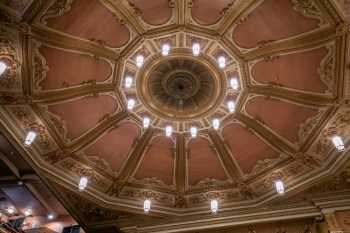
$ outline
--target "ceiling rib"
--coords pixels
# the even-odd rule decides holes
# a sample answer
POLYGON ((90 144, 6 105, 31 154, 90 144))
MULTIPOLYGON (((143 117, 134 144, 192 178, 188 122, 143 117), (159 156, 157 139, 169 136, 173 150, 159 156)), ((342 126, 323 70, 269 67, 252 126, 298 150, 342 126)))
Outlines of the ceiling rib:
POLYGON ((236 117, 235 118, 244 124, 248 127, 248 129, 252 130, 257 133, 260 137, 264 138, 266 142, 278 149, 280 152, 285 153, 289 155, 295 154, 297 151, 294 147, 287 143, 279 137, 274 134, 267 129, 266 127, 259 123, 255 120, 241 113, 236 113, 236 117))
POLYGON ((99 94, 111 92, 115 90, 115 85, 113 84, 100 84, 92 83, 85 85, 81 86, 77 86, 66 89, 62 89, 42 92, 34 93, 33 96, 33 102, 35 103, 46 104, 51 104, 68 100, 79 97, 90 96, 88 95, 95 96, 99 94))
POLYGON ((243 180, 243 176, 241 172, 240 173, 240 169, 233 159, 224 142, 216 130, 212 129, 208 129, 208 133, 214 145, 223 164, 230 177, 234 180, 232 181, 238 181, 240 184, 243 180))
POLYGON ((147 147, 148 146, 154 132, 154 130, 150 128, 146 130, 138 140, 136 146, 128 157, 124 165, 121 169, 118 175, 117 179, 117 183, 121 185, 118 189, 120 193, 125 184, 131 176, 134 173, 141 161, 142 156, 147 147))
POLYGON ((277 54, 290 52, 292 51, 310 48, 325 44, 331 41, 340 36, 337 32, 337 28, 332 27, 328 27, 323 29, 296 37, 275 42, 272 42, 244 54, 243 55, 243 59, 247 61, 258 60, 256 59, 262 58, 268 56, 272 56, 277 54))
POLYGON ((74 152, 80 150, 84 148, 94 141, 109 129, 115 126, 121 121, 127 118, 128 114, 125 110, 114 115, 103 120, 103 122, 101 123, 95 128, 91 130, 86 134, 79 138, 67 147, 70 152, 74 152))
POLYGON ((144 34, 146 30, 142 24, 140 22, 135 13, 129 11, 126 6, 121 2, 123 1, 104 0, 102 0, 102 2, 111 7, 118 15, 122 15, 122 20, 125 20, 128 24, 132 26, 135 31, 140 35, 144 34))
POLYGON ((119 54, 111 49, 90 41, 83 39, 79 39, 64 33, 60 33, 52 29, 45 27, 37 25, 32 25, 31 30, 33 38, 37 40, 52 46, 62 48, 78 51, 83 53, 92 54, 97 57, 101 57, 108 58, 112 60, 116 60, 119 58, 119 54))
POLYGON ((175 157, 176 163, 175 171, 176 187, 180 195, 185 193, 186 185, 186 178, 187 180, 186 173, 186 142, 185 135, 182 133, 178 133, 176 137, 176 153, 175 157))
POLYGON ((297 91, 293 91, 288 89, 282 88, 275 86, 260 86, 258 87, 254 86, 250 86, 249 89, 249 93, 252 94, 263 95, 269 97, 281 98, 286 100, 293 101, 293 102, 305 105, 317 107, 323 107, 332 106, 336 100, 337 99, 321 94, 305 93, 297 91))

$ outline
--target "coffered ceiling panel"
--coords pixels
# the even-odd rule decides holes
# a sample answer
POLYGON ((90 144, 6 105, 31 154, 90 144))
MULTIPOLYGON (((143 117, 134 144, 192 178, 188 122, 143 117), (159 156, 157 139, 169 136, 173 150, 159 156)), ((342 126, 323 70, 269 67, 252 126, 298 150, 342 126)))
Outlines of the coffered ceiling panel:
POLYGON ((59 103, 52 105, 48 106, 48 111, 53 115, 57 116, 62 125, 67 131, 67 136, 70 140, 78 137, 98 124, 103 118, 116 112, 118 106, 114 97, 107 95, 102 95, 95 97, 88 97, 74 100, 69 102, 59 103))
POLYGON ((128 0, 129 4, 133 7, 137 14, 139 14, 145 22, 151 25, 159 25, 167 23, 170 19, 172 15, 172 8, 170 7, 173 7, 171 1, 167 0, 154 0, 150 1, 146 0, 128 0))
POLYGON ((97 82, 101 82, 106 80, 111 77, 112 71, 111 65, 105 60, 94 58, 90 56, 66 51, 44 46, 39 48, 37 56, 38 62, 37 73, 43 76, 37 76, 36 85, 40 88, 47 90, 56 89, 80 85, 86 82, 93 80, 97 82))
POLYGON ((100 138, 93 144, 84 151, 90 160, 100 164, 104 167, 106 167, 114 171, 118 172, 120 168, 123 164, 127 157, 131 151, 132 147, 138 142, 136 141, 140 134, 140 130, 138 126, 131 122, 124 122, 119 124, 113 129, 108 132, 100 138))
MULTIPOLYGON (((224 128, 222 134, 230 149, 232 155, 237 162, 242 171, 246 174, 255 173, 259 169, 259 165, 264 161, 271 160, 275 160, 279 157, 279 153, 269 145, 247 128, 238 123, 234 123, 229 125, 224 128)), ((265 170, 269 167, 264 167, 265 170)))
POLYGON ((120 47, 129 41, 130 35, 129 29, 119 20, 117 16, 110 11, 98 0, 79 0, 75 1, 71 1, 74 2, 57 16, 53 14, 51 17, 49 12, 48 15, 47 26, 51 27, 55 29, 75 36, 107 45, 113 47, 120 47))
POLYGON ((162 136, 158 136, 153 138, 147 148, 140 165, 134 176, 137 180, 144 180, 144 183, 153 183, 157 185, 162 185, 162 183, 169 185, 174 185, 174 145, 173 141, 169 138, 162 136))
POLYGON ((272 57, 271 59, 264 59, 259 61, 252 66, 251 74, 253 79, 252 82, 262 83, 268 85, 273 85, 306 91, 322 93, 328 92, 332 92, 332 89, 334 81, 334 74, 328 72, 325 70, 334 64, 333 47, 320 47, 322 48, 317 48, 307 51, 299 51, 298 53, 288 54, 281 56, 272 57))
POLYGON ((260 96, 256 96, 258 97, 251 98, 248 102, 245 109, 250 116, 262 124, 265 125, 275 132, 288 140, 293 143, 298 143, 305 138, 300 138, 306 136, 304 131, 308 129, 308 134, 311 130, 309 125, 313 119, 317 119, 319 112, 317 109, 311 108, 280 100, 276 99, 272 99, 260 96))
POLYGON ((206 0, 192 0, 192 17, 198 24, 205 25, 211 25, 217 23, 222 17, 222 16, 227 9, 236 1, 234 0, 220 0, 216 1, 206 0))
POLYGON ((213 146, 208 139, 201 137, 191 140, 188 144, 188 181, 191 186, 200 185, 200 182, 204 182, 213 180, 226 181, 228 177, 227 176, 219 158, 213 146))
POLYGON ((237 45, 243 48, 251 48, 260 46, 268 42, 279 40, 294 36, 317 29, 321 22, 317 18, 321 17, 316 6, 312 2, 310 6, 304 5, 301 1, 279 0, 265 0, 267 1, 262 1, 260 5, 247 15, 245 19, 236 27, 233 34, 233 38, 237 45))

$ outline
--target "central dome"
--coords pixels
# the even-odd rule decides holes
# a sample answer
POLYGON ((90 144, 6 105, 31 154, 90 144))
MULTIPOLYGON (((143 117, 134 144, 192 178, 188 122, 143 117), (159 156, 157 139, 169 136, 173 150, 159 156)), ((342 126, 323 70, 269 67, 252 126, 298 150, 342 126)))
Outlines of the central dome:
POLYGON ((141 98, 150 111, 165 119, 174 120, 183 120, 199 118, 209 113, 220 101, 220 91, 224 84, 221 79, 219 73, 212 68, 210 63, 201 60, 183 56, 174 56, 155 62, 145 69, 149 71, 144 75, 141 75, 140 86, 144 88, 141 89, 141 98))

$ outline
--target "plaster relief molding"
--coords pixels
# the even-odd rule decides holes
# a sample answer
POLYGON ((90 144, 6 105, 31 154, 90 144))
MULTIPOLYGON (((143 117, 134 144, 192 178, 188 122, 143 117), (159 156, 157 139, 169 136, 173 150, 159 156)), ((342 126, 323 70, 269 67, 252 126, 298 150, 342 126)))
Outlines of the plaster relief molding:
POLYGON ((74 0, 57 0, 53 1, 48 9, 41 17, 40 21, 45 25, 47 24, 47 21, 48 19, 58 17, 63 15, 71 10, 71 6, 74 0))
POLYGON ((290 0, 290 1, 293 6, 294 10, 295 10, 303 15, 303 16, 311 18, 318 19, 319 21, 319 26, 325 26, 327 23, 324 18, 324 16, 318 6, 315 2, 315 0, 290 0))
POLYGON ((15 31, 9 28, 0 26, 0 59, 5 60, 8 64, 8 68, 2 76, 0 80, 0 90, 19 90, 21 87, 21 65, 22 57, 21 48, 19 48, 19 34, 15 31))
POLYGON ((45 154, 54 150, 57 146, 53 139, 50 135, 47 129, 41 121, 36 115, 30 107, 25 105, 20 105, 16 106, 7 106, 6 109, 7 111, 13 118, 18 124, 22 130, 23 134, 22 138, 24 139, 28 131, 32 130, 36 132, 38 140, 34 143, 38 145, 38 146, 41 153, 45 154))
POLYGON ((322 60, 320 66, 317 71, 319 74, 322 81, 328 88, 325 92, 325 94, 330 94, 334 92, 335 86, 335 79, 336 65, 335 48, 335 44, 331 44, 327 46, 328 52, 327 56, 322 60))
POLYGON ((299 126, 298 137, 298 145, 301 146, 308 138, 312 132, 313 130, 319 123, 322 119, 325 113, 325 110, 319 110, 317 114, 317 115, 314 116, 309 118, 299 126))
POLYGON ((87 177, 92 186, 104 191, 108 188, 111 183, 112 182, 98 173, 92 168, 86 165, 82 164, 74 159, 70 158, 65 158, 65 159, 58 162, 57 165, 58 166, 62 168, 67 172, 73 175, 77 181, 77 185, 79 177, 83 176, 87 177))
POLYGON ((169 185, 165 183, 161 180, 155 177, 150 177, 139 179, 137 179, 133 177, 129 179, 129 183, 130 182, 137 184, 143 185, 151 187, 159 187, 163 189, 174 190, 175 190, 175 185, 169 185))
POLYGON ((151 189, 137 189, 130 187, 126 186, 121 192, 119 196, 124 197, 135 200, 145 200, 143 199, 148 198, 150 199, 156 203, 160 203, 163 205, 171 207, 174 206, 175 200, 175 199, 174 195, 168 194, 163 192, 159 192, 151 189))

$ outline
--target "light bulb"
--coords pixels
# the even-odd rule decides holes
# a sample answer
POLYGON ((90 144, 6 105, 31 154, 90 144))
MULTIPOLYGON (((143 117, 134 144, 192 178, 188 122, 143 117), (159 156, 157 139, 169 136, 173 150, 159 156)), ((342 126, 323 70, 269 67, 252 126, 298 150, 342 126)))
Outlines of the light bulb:
POLYGON ((215 214, 217 213, 219 208, 218 203, 218 202, 215 198, 213 201, 212 199, 210 204, 211 208, 211 212, 215 214))
POLYGON ((32 210, 30 209, 26 209, 24 212, 25 217, 26 216, 28 216, 32 215, 32 210))
POLYGON ((0 76, 2 76, 5 72, 7 68, 7 64, 5 62, 1 61, 0 62, 0 76))
POLYGON ((144 56, 142 55, 137 55, 136 59, 136 63, 137 67, 140 67, 138 68, 142 67, 142 66, 144 62, 144 56))
POLYGON ((239 86, 239 84, 237 78, 231 78, 230 81, 230 85, 233 90, 238 90, 239 86))
POLYGON ((148 128, 150 124, 150 118, 146 117, 144 117, 143 120, 143 126, 144 128, 148 128))
POLYGON ((172 126, 166 126, 165 131, 167 137, 171 137, 172 133, 172 129, 173 131, 172 126))
POLYGON ((234 101, 228 101, 227 104, 227 106, 229 110, 230 113, 231 111, 231 113, 235 111, 236 105, 234 101))
POLYGON ((162 47, 161 52, 163 56, 167 56, 169 54, 170 50, 170 45, 168 44, 163 44, 162 47))
POLYGON ((81 177, 79 182, 79 186, 77 187, 79 187, 79 191, 84 191, 86 188, 88 183, 88 179, 85 177, 81 177))
POLYGON ((133 78, 129 76, 128 75, 125 79, 125 86, 126 88, 130 88, 131 87, 133 82, 133 78))
POLYGON ((284 194, 285 191, 284 184, 281 180, 277 180, 276 182, 275 180, 275 185, 277 193, 280 194, 284 194))
POLYGON ((195 127, 191 127, 190 129, 191 137, 193 138, 197 137, 197 128, 195 127))
POLYGON ((149 199, 145 199, 143 204, 143 208, 145 213, 149 213, 151 209, 151 201, 149 199))
POLYGON ((29 146, 32 145, 32 144, 34 141, 37 135, 34 131, 29 131, 25 139, 24 144, 25 146, 29 146))
POLYGON ((212 124, 214 129, 217 130, 219 129, 220 123, 219 119, 215 118, 214 120, 213 118, 212 124))
POLYGON ((10 214, 14 214, 15 213, 15 209, 13 207, 9 207, 7 210, 7 213, 10 214))
POLYGON ((51 213, 47 215, 47 217, 50 221, 51 220, 55 218, 55 215, 51 213))
POLYGON ((222 68, 222 69, 226 67, 226 58, 224 56, 220 56, 218 59, 218 63, 220 68, 222 68))
POLYGON ((198 56, 200 53, 200 48, 201 50, 200 45, 199 43, 194 43, 192 46, 192 52, 194 56, 198 56))
POLYGON ((135 104, 136 103, 134 99, 129 99, 127 102, 127 109, 132 110, 134 108, 135 104))
POLYGON ((339 152, 341 152, 345 150, 345 146, 343 140, 342 141, 341 137, 337 136, 334 136, 332 139, 332 141, 334 145, 339 152))

